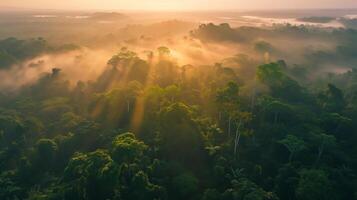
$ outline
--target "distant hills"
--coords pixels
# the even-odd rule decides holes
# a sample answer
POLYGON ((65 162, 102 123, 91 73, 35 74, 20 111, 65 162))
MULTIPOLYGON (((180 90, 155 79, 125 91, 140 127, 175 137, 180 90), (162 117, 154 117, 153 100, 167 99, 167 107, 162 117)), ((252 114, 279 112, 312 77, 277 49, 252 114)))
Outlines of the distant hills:
POLYGON ((88 19, 94 20, 105 21, 116 21, 126 19, 129 17, 125 15, 120 13, 114 12, 97 12, 91 15, 90 15, 88 19))
POLYGON ((312 17, 308 17, 298 18, 298 21, 306 22, 317 23, 328 23, 334 20, 336 20, 336 18, 332 17, 316 16, 312 17))

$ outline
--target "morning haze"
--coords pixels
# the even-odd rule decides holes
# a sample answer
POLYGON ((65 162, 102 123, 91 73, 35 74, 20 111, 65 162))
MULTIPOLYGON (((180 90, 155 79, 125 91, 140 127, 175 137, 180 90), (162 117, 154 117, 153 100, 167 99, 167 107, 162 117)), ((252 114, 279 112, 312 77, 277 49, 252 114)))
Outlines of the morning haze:
POLYGON ((357 8, 357 0, 0 0, 0 200, 357 200, 357 8))
POLYGON ((292 0, 288 1, 284 0, 238 0, 149 0, 138 0, 134 1, 130 0, 66 0, 62 1, 52 0, 1 0, 0 5, 2 7, 12 7, 29 8, 36 9, 34 8, 49 9, 73 9, 77 10, 84 9, 103 9, 116 10, 120 9, 125 10, 225 10, 248 9, 303 9, 320 8, 318 9, 327 8, 357 8, 357 1, 353 0, 292 0))

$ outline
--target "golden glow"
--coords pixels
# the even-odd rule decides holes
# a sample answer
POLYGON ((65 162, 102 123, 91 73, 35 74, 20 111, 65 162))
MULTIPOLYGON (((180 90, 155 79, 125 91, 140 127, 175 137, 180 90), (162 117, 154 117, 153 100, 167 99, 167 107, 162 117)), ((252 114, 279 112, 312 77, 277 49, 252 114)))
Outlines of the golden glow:
POLYGON ((40 8, 63 9, 81 10, 82 9, 94 9, 101 10, 99 9, 118 10, 193 10, 209 10, 226 9, 230 10, 239 9, 266 9, 289 8, 346 8, 357 7, 357 0, 316 0, 312 1, 308 0, 293 0, 289 1, 283 0, 249 0, 251 1, 243 0, 134 0, 64 0, 60 1, 56 0, 0 0, 0 6, 11 6, 27 8, 40 8))

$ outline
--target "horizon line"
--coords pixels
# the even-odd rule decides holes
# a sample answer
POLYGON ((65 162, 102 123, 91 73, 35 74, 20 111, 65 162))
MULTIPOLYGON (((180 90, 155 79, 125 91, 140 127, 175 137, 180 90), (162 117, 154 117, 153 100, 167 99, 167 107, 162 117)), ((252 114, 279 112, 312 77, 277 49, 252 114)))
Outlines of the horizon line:
POLYGON ((103 8, 99 9, 89 8, 80 9, 64 8, 31 8, 27 7, 7 6, 1 6, 0 4, 0 10, 9 11, 64 11, 94 11, 117 12, 232 12, 267 11, 295 11, 318 10, 327 10, 325 11, 334 10, 357 10, 357 7, 344 8, 340 7, 332 8, 333 7, 319 8, 308 7, 304 8, 266 8, 268 9, 260 8, 244 8, 222 9, 168 9, 133 9, 129 8, 123 9, 111 9, 103 8))

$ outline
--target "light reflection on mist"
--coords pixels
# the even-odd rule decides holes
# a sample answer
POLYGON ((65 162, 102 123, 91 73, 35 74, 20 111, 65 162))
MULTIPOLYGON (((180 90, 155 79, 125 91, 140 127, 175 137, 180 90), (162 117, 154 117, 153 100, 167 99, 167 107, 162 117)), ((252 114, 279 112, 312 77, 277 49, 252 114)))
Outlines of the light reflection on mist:
POLYGON ((20 64, 14 65, 7 69, 0 70, 0 89, 5 90, 16 90, 23 86, 36 82, 43 73, 48 73, 54 68, 60 68, 71 82, 74 83, 80 80, 83 81, 93 80, 104 70, 107 60, 112 54, 104 50, 96 50, 82 49, 82 50, 59 54, 51 54, 43 55, 27 61, 20 64))
MULTIPOLYGON (((49 73, 54 68, 60 68, 63 73, 70 81, 72 85, 79 81, 93 81, 106 69, 108 60, 119 51, 112 47, 105 47, 98 49, 92 49, 84 48, 66 53, 54 54, 49 54, 43 55, 13 66, 7 69, 0 70, 0 89, 5 90, 16 90, 23 86, 36 82, 42 73, 49 73)), ((167 46, 170 50, 172 59, 180 66, 188 64, 199 65, 215 63, 220 61, 226 57, 234 54, 238 52, 238 45, 226 43, 222 44, 205 44, 198 40, 190 38, 177 37, 179 38, 157 39, 147 41, 139 39, 136 43, 124 43, 123 45, 132 51, 137 52, 141 58, 146 59, 147 52, 154 51, 160 46, 167 46)))

